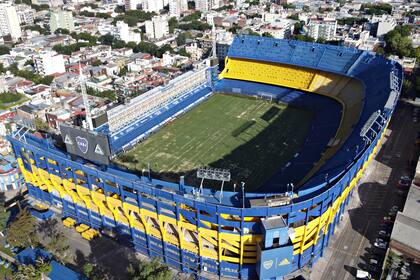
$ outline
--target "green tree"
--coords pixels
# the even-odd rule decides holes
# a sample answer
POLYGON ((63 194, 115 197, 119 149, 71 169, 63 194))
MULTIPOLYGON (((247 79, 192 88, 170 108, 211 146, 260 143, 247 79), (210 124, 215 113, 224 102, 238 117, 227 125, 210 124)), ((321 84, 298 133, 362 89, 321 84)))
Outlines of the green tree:
POLYGON ((288 19, 299 20, 299 15, 300 14, 297 13, 287 16, 288 19))
POLYGON ((109 275, 100 267, 96 264, 94 264, 90 262, 83 264, 83 272, 86 277, 91 280, 105 280, 110 279, 109 275))
POLYGON ((0 45, 0 55, 9 54, 10 52, 10 48, 4 45, 0 45))
POLYGON ((180 46, 184 45, 186 42, 186 40, 192 38, 192 34, 189 32, 182 32, 181 34, 180 32, 176 38, 177 45, 180 46))
POLYGON ((180 24, 178 28, 186 31, 193 30, 203 31, 211 29, 211 26, 208 24, 207 23, 196 20, 193 21, 188 23, 180 24))
POLYGON ((127 270, 128 275, 130 280, 169 280, 173 278, 172 274, 168 267, 164 264, 157 257, 150 262, 141 261, 138 266, 139 267, 134 267, 131 263, 127 270))
POLYGON ((274 37, 271 33, 267 32, 263 32, 265 33, 262 33, 262 37, 265 37, 274 38, 274 37))
POLYGON ((300 32, 302 29, 304 25, 304 22, 296 22, 294 25, 294 33, 295 35, 300 34, 300 32))
POLYGON ((166 44, 164 45, 157 50, 156 55, 157 57, 162 58, 163 54, 167 52, 167 51, 172 52, 173 52, 173 51, 172 47, 168 44, 166 44))
POLYGON ((4 67, 3 63, 0 63, 0 73, 5 73, 6 71, 5 67, 4 67))
POLYGON ((195 21, 200 19, 201 17, 201 12, 199 11, 197 11, 193 13, 182 18, 181 21, 187 22, 190 21, 195 21))
POLYGON ((0 194, 0 231, 2 231, 2 232, 6 229, 8 220, 9 220, 10 214, 11 213, 7 211, 5 207, 5 195, 2 191, 0 194))
POLYGON ((302 41, 310 42, 314 42, 315 40, 315 39, 306 35, 297 34, 299 35, 295 35, 294 38, 294 39, 302 41))
POLYGON ((40 118, 39 117, 35 117, 34 122, 36 130, 41 131, 48 131, 49 129, 49 127, 47 123, 40 118))
POLYGON ((121 68, 119 72, 119 76, 122 77, 126 75, 128 71, 127 67, 125 66, 121 68))
POLYGON ((192 56, 186 51, 185 47, 183 48, 181 48, 178 52, 178 54, 182 56, 188 57, 192 56))
POLYGON ((385 49, 386 54, 394 54, 400 56, 415 56, 415 51, 412 45, 411 39, 408 36, 411 30, 409 26, 404 26, 400 27, 397 27, 393 30, 387 33, 384 38, 386 44, 385 49))
POLYGON ((370 15, 374 15, 391 14, 392 10, 392 6, 390 4, 378 3, 373 4, 367 3, 369 4, 362 4, 361 9, 364 13, 370 15))
POLYGON ((13 273, 12 278, 14 280, 34 280, 45 279, 45 277, 49 274, 51 270, 51 266, 49 262, 43 261, 42 259, 38 259, 35 265, 19 265, 16 271, 13 273))
POLYGON ((108 99, 112 101, 115 101, 116 99, 116 95, 114 91, 113 90, 109 90, 99 91, 92 88, 87 88, 87 94, 94 96, 108 99))
POLYGON ((18 214, 16 218, 9 226, 7 232, 7 242, 14 247, 25 248, 31 246, 37 246, 39 242, 37 232, 36 221, 34 217, 25 209, 18 214))
POLYGON ((140 52, 144 53, 148 53, 152 55, 156 55, 157 52, 159 48, 158 46, 152 43, 148 42, 142 41, 132 50, 137 53, 140 52))
POLYGON ((56 219, 49 219, 39 224, 38 228, 38 232, 43 233, 43 240, 46 241, 44 245, 47 250, 59 261, 62 263, 68 262, 70 260, 69 251, 68 252, 69 247, 67 239, 57 226, 58 222, 56 219))
POLYGON ((376 51, 377 54, 380 55, 384 55, 385 54, 385 50, 381 47, 378 47, 378 49, 376 51))
POLYGON ((69 35, 70 33, 71 32, 67 29, 61 28, 59 28, 55 30, 54 33, 57 34, 62 34, 69 35))
POLYGON ((175 17, 171 17, 168 21, 169 29, 169 31, 171 34, 175 32, 174 31, 178 26, 179 25, 178 21, 175 17))

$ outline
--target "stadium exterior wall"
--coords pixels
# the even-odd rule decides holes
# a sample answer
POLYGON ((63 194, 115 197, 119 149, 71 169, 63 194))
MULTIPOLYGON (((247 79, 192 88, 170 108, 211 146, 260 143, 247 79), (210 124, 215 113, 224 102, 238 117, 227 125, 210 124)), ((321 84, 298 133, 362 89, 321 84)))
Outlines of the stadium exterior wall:
POLYGON ((58 150, 42 139, 29 135, 25 137, 7 137, 11 143, 27 185, 29 195, 36 200, 60 209, 63 217, 70 217, 95 229, 106 228, 113 228, 123 235, 129 236, 135 249, 142 253, 151 257, 160 257, 168 264, 181 271, 192 273, 204 279, 209 275, 217 275, 239 279, 269 279, 275 277, 279 279, 315 262, 322 256, 331 236, 363 173, 376 152, 392 115, 393 107, 387 117, 386 124, 354 162, 332 183, 300 197, 295 198, 291 204, 274 207, 265 206, 249 208, 249 199, 264 196, 260 194, 223 193, 225 197, 229 197, 240 202, 235 205, 221 204, 214 200, 194 197, 194 188, 186 186, 182 182, 176 184, 138 176, 110 168, 104 171, 82 161, 73 161, 69 155, 58 150), (275 217, 275 227, 270 221, 275 217), (272 240, 280 240, 275 245, 272 240))
MULTIPOLYGON (((314 262, 321 256, 348 202, 357 183, 380 143, 380 139, 384 133, 384 129, 380 135, 357 162, 340 181, 330 188, 309 199, 280 207, 236 208, 196 201, 174 193, 152 187, 146 183, 129 181, 121 177, 110 175, 87 166, 80 165, 80 170, 90 175, 82 176, 74 172, 66 171, 66 168, 78 166, 67 157, 59 156, 47 149, 21 142, 13 138, 9 139, 12 143, 27 185, 30 196, 49 205, 53 205, 61 209, 63 217, 71 217, 94 228, 115 227, 122 234, 130 235, 137 250, 151 257, 157 256, 163 258, 165 262, 182 271, 199 274, 201 270, 235 278, 250 279, 256 278, 256 258, 247 263, 244 256, 244 247, 255 247, 263 238, 259 229, 261 223, 249 221, 254 217, 267 217, 283 215, 287 224, 292 228, 293 223, 304 220, 304 224, 294 229, 297 233, 303 231, 303 236, 297 241, 300 246, 294 251, 287 274, 314 262), (95 211, 74 194, 66 192, 64 180, 61 188, 53 175, 65 178, 84 179, 89 183, 77 186, 77 192, 81 193, 92 188, 92 181, 96 176, 104 181, 104 193, 112 192, 120 195, 126 208, 139 206, 139 212, 145 227, 143 232, 134 222, 125 221, 117 215, 112 216, 104 210, 95 211), (205 235, 215 238, 220 246, 216 255, 207 254, 204 248, 196 248, 188 244, 182 245, 184 238, 178 237, 178 245, 169 236, 158 238, 158 234, 147 219, 156 217, 162 232, 165 232, 163 221, 167 220, 177 228, 180 235, 183 230, 194 230, 201 238, 205 235), (225 256, 222 248, 225 243, 239 243, 239 258, 225 256), (26 151, 30 151, 31 166, 24 161, 26 151), (224 227, 239 227, 240 232, 227 231, 224 227), (110 179, 118 185, 118 190, 105 182, 110 179), (208 230, 208 223, 216 225, 217 229, 208 230), (136 195, 126 190, 127 186, 137 191, 136 195), (316 231, 309 236, 309 231, 316 231), (47 174, 54 174, 49 178, 47 174), (252 231, 256 234, 246 233, 252 231), (316 239, 312 238, 315 233, 316 239)), ((112 206, 113 202, 110 196, 106 201, 112 206)), ((287 259, 292 256, 282 256, 287 259)))

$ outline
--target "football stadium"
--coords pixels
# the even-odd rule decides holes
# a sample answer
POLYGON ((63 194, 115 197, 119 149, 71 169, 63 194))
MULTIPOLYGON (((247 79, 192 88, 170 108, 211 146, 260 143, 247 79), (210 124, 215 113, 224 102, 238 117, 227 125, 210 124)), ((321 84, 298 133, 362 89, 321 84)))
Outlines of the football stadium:
POLYGON ((100 124, 89 129, 62 124, 60 139, 48 137, 41 138, 23 128, 8 137, 12 145, 32 199, 60 210, 64 222, 84 227, 92 232, 107 229, 127 237, 136 251, 151 257, 159 257, 170 266, 203 279, 218 277, 237 279, 280 279, 299 274, 302 269, 313 264, 321 257, 362 174, 377 150, 397 103, 401 90, 403 75, 401 65, 374 53, 338 46, 242 35, 235 38, 225 59, 225 67, 219 74, 215 65, 209 60, 168 83, 107 111, 100 124))

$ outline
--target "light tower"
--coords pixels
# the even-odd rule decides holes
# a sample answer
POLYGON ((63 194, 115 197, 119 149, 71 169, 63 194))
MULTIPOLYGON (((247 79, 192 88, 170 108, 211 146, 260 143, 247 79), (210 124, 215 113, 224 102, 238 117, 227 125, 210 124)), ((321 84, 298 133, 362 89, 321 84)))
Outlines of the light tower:
POLYGON ((86 119, 84 125, 84 127, 88 130, 92 130, 93 127, 89 103, 86 87, 85 80, 83 75, 82 68, 80 62, 79 63, 79 79, 81 90, 81 91, 83 102, 85 109, 86 119))

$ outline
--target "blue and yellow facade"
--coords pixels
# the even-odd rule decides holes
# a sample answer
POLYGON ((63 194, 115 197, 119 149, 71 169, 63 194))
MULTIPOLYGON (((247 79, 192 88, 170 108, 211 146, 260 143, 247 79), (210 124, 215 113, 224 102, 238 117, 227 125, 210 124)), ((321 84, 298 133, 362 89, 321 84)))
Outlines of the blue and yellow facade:
MULTIPOLYGON (((74 160, 67 154, 50 145, 46 140, 27 134, 25 141, 9 136, 28 189, 29 194, 32 198, 61 209, 63 217, 70 217, 95 229, 112 228, 129 237, 136 250, 151 257, 160 257, 168 264, 181 271, 192 273, 204 278, 208 275, 218 275, 235 279, 278 279, 313 263, 322 256, 332 234, 362 175, 378 148, 397 101, 388 99, 390 88, 390 73, 399 78, 398 87, 403 76, 400 67, 374 55, 353 51, 349 57, 346 50, 338 47, 337 63, 331 63, 333 69, 324 66, 323 58, 329 50, 324 45, 302 44, 309 52, 306 62, 294 58, 293 52, 300 57, 301 42, 296 44, 294 49, 283 40, 266 39, 263 43, 256 37, 237 37, 228 56, 225 69, 219 78, 259 83, 291 88, 313 94, 319 94, 337 99, 344 108, 336 138, 343 140, 339 143, 330 146, 311 171, 312 175, 301 183, 292 203, 283 206, 271 207, 267 206, 249 207, 249 200, 264 197, 263 193, 247 193, 237 199, 238 203, 220 203, 216 200, 194 198, 192 187, 135 175, 109 167, 105 170, 81 159, 74 160), (368 118, 377 108, 367 102, 371 89, 374 94, 386 95, 381 103, 374 99, 375 106, 382 106, 383 117, 382 124, 368 140, 362 140, 356 154, 345 153, 347 143, 353 141, 368 118), (371 65, 372 70, 386 72, 380 78, 388 80, 382 86, 376 83, 374 88, 363 78, 371 65), (264 48, 276 45, 282 47, 281 55, 273 51, 268 57, 264 48), (248 44, 255 44, 255 48, 243 47, 244 41, 248 44), (323 173, 325 165, 329 173, 328 179, 323 173), (348 156, 341 163, 340 153, 348 156), (277 222, 269 224, 273 219, 277 222)), ((238 193, 225 193, 223 197, 238 197, 238 193)))

